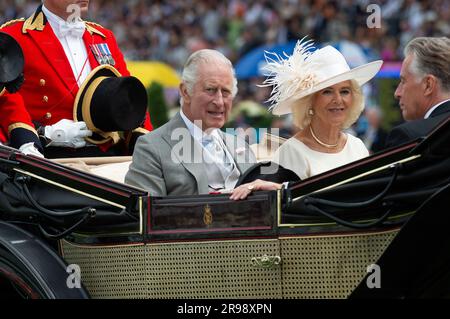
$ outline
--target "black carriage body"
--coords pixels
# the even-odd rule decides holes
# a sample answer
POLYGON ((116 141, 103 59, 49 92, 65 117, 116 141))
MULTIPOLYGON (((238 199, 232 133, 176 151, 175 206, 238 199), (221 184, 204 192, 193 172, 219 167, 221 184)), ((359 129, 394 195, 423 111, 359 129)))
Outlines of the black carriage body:
POLYGON ((180 298, 329 298, 390 296, 399 297, 442 296, 450 292, 442 285, 448 277, 447 260, 442 253, 450 244, 450 240, 442 233, 432 233, 437 222, 442 230, 449 224, 447 219, 436 220, 446 209, 439 210, 435 203, 449 205, 450 153, 450 121, 447 121, 425 140, 412 142, 380 153, 292 185, 286 190, 275 192, 256 192, 244 201, 230 201, 227 194, 154 198, 142 190, 96 176, 43 159, 24 155, 5 147, 0 148, 1 173, 0 228, 0 277, 9 271, 9 284, 21 288, 28 297, 83 297, 180 298), (433 250, 435 268, 419 271, 421 280, 413 289, 403 276, 397 276, 399 260, 395 258, 401 250, 406 262, 415 248, 406 244, 424 218, 428 221, 425 231, 430 245, 437 239, 443 249, 433 250), (77 265, 81 271, 82 285, 77 295, 65 295, 68 283, 64 280, 68 265, 77 265), (371 290, 366 288, 370 266, 378 263, 384 267, 385 289, 371 290), (11 243, 21 241, 48 252, 42 254, 44 263, 33 268, 27 266, 36 256, 27 256, 29 250, 17 251, 11 243), (58 240, 58 255, 48 253, 54 241, 58 240), (10 264, 20 265, 13 272, 10 264), (39 268, 53 270, 44 274, 39 268), (430 279, 430 272, 440 274, 430 279))

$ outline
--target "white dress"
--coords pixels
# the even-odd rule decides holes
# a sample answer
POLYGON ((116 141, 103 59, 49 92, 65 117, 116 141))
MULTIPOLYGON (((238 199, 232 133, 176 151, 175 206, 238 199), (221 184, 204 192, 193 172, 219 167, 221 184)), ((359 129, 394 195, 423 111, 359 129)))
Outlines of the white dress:
POLYGON ((311 149, 302 142, 296 138, 292 137, 282 144, 274 154, 273 161, 279 164, 285 168, 294 171, 302 180, 357 160, 368 156, 369 153, 363 142, 360 139, 349 134, 347 134, 347 140, 343 149, 337 153, 325 153, 316 151, 311 149))

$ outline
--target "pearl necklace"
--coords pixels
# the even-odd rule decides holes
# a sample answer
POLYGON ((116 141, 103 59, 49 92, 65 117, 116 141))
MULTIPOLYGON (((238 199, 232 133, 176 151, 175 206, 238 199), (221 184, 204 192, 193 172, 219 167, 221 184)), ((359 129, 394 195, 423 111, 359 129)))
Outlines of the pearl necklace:
POLYGON ((327 148, 336 148, 339 144, 339 139, 338 137, 338 142, 335 144, 328 144, 323 142, 318 139, 314 133, 311 125, 310 124, 309 128, 312 136, 315 141, 319 144, 327 148))

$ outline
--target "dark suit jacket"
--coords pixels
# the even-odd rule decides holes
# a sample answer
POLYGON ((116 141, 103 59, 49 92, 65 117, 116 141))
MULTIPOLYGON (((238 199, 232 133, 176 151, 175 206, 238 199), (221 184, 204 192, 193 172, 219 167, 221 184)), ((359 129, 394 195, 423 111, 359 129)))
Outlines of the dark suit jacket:
POLYGON ((429 133, 443 121, 449 117, 450 117, 450 100, 441 105, 431 113, 430 117, 426 119, 417 120, 404 123, 398 126, 393 128, 388 136, 386 143, 386 147, 390 147, 399 145, 408 142, 412 141, 418 138, 427 136, 429 133))

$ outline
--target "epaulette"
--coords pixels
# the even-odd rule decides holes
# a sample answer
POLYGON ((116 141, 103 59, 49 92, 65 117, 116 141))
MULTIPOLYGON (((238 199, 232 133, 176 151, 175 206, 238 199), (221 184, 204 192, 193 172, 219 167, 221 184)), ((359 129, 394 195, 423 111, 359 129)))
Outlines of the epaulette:
POLYGON ((89 21, 85 21, 85 23, 91 24, 95 26, 100 26, 98 27, 105 28, 103 26, 95 22, 89 21))
POLYGON ((0 30, 1 29, 8 26, 12 25, 18 22, 24 21, 26 19, 24 18, 20 18, 18 19, 14 19, 7 22, 0 26, 0 30))
POLYGON ((96 28, 93 26, 96 26, 104 29, 104 27, 97 23, 92 22, 88 21, 85 21, 85 25, 88 32, 90 32, 91 36, 94 32, 95 33, 103 37, 104 38, 106 38, 106 36, 100 31, 96 28))

